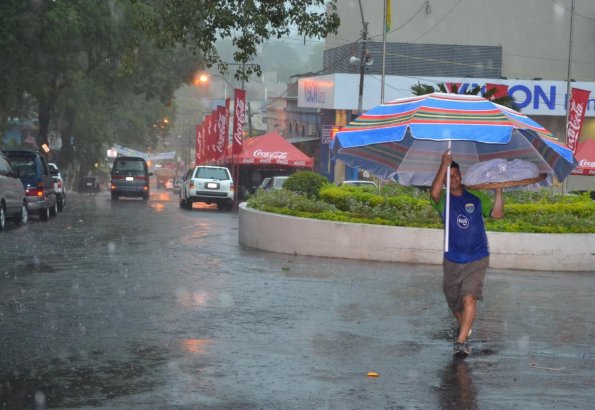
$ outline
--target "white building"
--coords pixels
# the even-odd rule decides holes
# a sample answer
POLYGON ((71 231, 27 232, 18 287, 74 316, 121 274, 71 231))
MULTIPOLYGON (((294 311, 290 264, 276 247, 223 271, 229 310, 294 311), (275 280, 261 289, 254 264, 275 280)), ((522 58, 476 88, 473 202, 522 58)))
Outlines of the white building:
MULTIPOLYGON (((410 86, 419 82, 430 84, 442 82, 460 84, 462 88, 475 85, 483 86, 487 83, 505 84, 524 114, 529 115, 565 141, 566 98, 568 86, 590 90, 591 94, 581 139, 595 138, 595 0, 401 0, 392 0, 391 29, 386 35, 386 51, 383 53, 384 0, 337 0, 341 25, 337 33, 326 38, 325 71, 319 76, 299 79, 298 106, 334 111, 334 125, 344 125, 357 114, 359 102, 360 66, 349 64, 353 57, 361 57, 363 49, 372 63, 365 66, 361 107, 364 112, 381 102, 382 67, 385 55, 384 101, 410 96, 410 86)), ((595 178, 574 176, 569 179, 569 187, 576 189, 595 189, 595 178)))

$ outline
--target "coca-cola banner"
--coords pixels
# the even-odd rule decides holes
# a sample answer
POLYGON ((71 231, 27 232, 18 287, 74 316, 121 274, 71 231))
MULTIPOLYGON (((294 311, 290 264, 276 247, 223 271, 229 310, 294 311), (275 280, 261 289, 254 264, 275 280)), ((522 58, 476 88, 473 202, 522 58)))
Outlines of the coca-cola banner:
POLYGON ((228 139, 227 110, 225 106, 217 106, 217 132, 215 150, 215 160, 222 158, 224 156, 226 147, 228 139))
POLYGON ((590 91, 576 88, 572 88, 568 109, 567 138, 567 145, 575 154, 577 147, 587 107, 590 91))
POLYGON ((204 155, 203 151, 204 143, 204 139, 203 124, 198 124, 200 125, 196 125, 195 148, 195 166, 202 164, 204 160, 204 155))
POLYGON ((233 155, 242 153, 243 145, 243 127, 245 123, 246 107, 245 98, 246 100, 246 94, 245 90, 237 89, 234 92, 234 107, 233 130, 233 136, 232 151, 233 155))
POLYGON ((204 162, 211 161, 214 157, 212 149, 212 137, 213 133, 212 120, 212 113, 205 116, 203 123, 204 131, 204 141, 205 141, 203 150, 204 154, 204 162))

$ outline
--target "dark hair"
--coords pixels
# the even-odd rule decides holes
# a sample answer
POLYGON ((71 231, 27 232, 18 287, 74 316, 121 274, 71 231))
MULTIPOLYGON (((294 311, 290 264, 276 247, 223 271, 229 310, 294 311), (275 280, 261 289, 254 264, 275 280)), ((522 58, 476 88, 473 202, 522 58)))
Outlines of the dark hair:
POLYGON ((451 165, 451 168, 459 169, 460 170, 459 164, 457 162, 453 161, 452 160, 450 167, 451 165))

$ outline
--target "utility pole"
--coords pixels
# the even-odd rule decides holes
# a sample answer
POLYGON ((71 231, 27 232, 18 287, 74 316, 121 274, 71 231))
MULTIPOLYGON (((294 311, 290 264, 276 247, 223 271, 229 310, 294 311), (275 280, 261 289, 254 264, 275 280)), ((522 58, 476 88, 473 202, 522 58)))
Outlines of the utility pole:
POLYGON ((368 23, 364 19, 362 4, 359 0, 360 11, 362 20, 362 26, 361 55, 359 61, 360 78, 359 83, 358 106, 358 116, 362 114, 363 97, 363 93, 366 61, 367 53, 368 27, 368 23))

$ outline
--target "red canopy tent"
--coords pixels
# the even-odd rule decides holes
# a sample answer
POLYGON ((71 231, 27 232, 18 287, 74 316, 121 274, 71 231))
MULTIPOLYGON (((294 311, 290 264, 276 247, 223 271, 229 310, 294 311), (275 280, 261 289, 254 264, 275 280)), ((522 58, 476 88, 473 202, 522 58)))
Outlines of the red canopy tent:
POLYGON ((280 135, 275 132, 271 132, 261 136, 250 138, 243 141, 243 152, 233 157, 233 162, 229 152, 223 162, 227 163, 251 165, 278 165, 293 168, 305 168, 312 169, 314 161, 280 135))
POLYGON ((305 154, 276 132, 271 132, 261 136, 244 139, 242 153, 231 156, 232 148, 231 143, 227 148, 225 157, 215 162, 218 165, 228 167, 234 174, 234 179, 238 185, 240 200, 255 191, 265 177, 285 175, 290 175, 298 170, 313 170, 314 164, 313 159, 305 154))
POLYGON ((580 165, 571 172, 572 175, 588 175, 595 176, 595 139, 590 139, 581 142, 578 144, 576 154, 575 152, 575 157, 579 164, 580 165))

